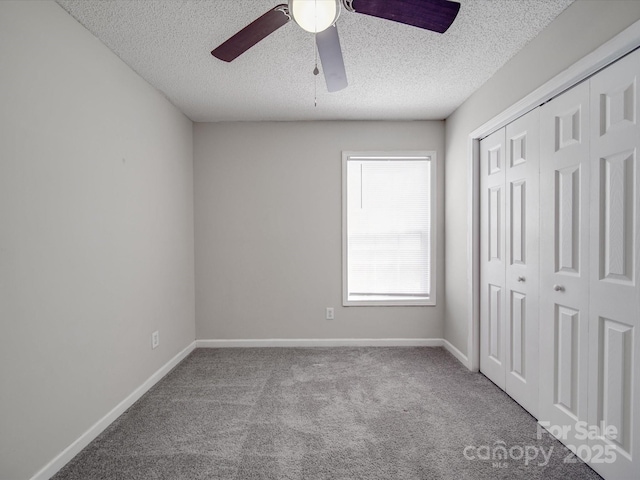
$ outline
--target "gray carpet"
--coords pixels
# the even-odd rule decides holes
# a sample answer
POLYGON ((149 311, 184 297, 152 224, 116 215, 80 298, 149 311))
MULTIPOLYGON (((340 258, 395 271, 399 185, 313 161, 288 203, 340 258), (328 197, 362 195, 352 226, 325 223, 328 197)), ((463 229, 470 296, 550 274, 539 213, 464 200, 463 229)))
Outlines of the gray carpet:
POLYGON ((471 373, 442 348, 324 348, 292 349, 270 348, 262 349, 197 349, 57 474, 55 480, 130 479, 444 479, 595 479, 599 476, 583 463, 563 463, 569 451, 546 433, 537 439, 536 420, 482 375, 471 373), (505 460, 485 459, 501 441, 509 452, 505 460), (552 453, 546 466, 543 455, 552 453), (529 459, 519 458, 527 450, 529 459))

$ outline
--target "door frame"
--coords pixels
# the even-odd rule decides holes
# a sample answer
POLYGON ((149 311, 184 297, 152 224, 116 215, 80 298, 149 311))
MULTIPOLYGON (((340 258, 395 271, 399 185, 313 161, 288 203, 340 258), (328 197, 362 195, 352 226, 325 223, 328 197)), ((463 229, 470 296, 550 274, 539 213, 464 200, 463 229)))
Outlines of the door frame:
POLYGON ((469 194, 467 201, 467 296, 469 308, 467 318, 468 327, 467 344, 467 368, 472 371, 479 371, 480 365, 480 195, 480 173, 479 169, 480 151, 480 140, 555 97, 601 70, 632 51, 640 47, 640 20, 639 20, 526 96, 470 133, 468 137, 467 186, 469 194))

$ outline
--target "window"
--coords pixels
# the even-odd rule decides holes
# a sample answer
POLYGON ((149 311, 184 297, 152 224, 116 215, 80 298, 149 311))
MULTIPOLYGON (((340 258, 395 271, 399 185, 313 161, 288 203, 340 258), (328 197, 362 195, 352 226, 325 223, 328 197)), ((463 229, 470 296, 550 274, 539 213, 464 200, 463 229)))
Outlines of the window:
POLYGON ((435 152, 366 153, 362 152, 343 152, 343 305, 435 305, 434 269, 432 264, 435 250, 433 229, 435 196, 435 152))

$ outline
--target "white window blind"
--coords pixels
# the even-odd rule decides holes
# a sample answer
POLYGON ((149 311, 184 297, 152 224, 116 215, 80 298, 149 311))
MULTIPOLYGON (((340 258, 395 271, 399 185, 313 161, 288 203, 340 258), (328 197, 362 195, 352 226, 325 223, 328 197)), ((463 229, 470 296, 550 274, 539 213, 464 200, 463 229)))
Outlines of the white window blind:
POLYGON ((346 204, 343 208, 346 231, 343 241, 345 249, 345 304, 371 303, 406 304, 432 304, 431 286, 432 238, 431 225, 432 193, 432 157, 423 155, 387 156, 364 156, 351 154, 344 157, 345 193, 346 204))

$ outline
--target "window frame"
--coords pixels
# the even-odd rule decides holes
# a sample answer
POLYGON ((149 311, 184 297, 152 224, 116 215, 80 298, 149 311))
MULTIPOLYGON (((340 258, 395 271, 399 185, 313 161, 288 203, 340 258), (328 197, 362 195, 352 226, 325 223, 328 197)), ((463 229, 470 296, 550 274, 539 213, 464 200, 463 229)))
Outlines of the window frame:
POLYGON ((435 150, 427 150, 412 151, 342 151, 342 158, 342 284, 342 306, 436 306, 436 268, 437 210, 436 202, 438 197, 437 186, 437 155, 435 150), (368 159, 375 160, 417 160, 428 159, 430 167, 430 262, 429 266, 430 284, 429 297, 425 298, 391 299, 391 298, 376 300, 357 300, 349 299, 348 280, 348 242, 347 165, 350 159, 364 160, 368 159))

